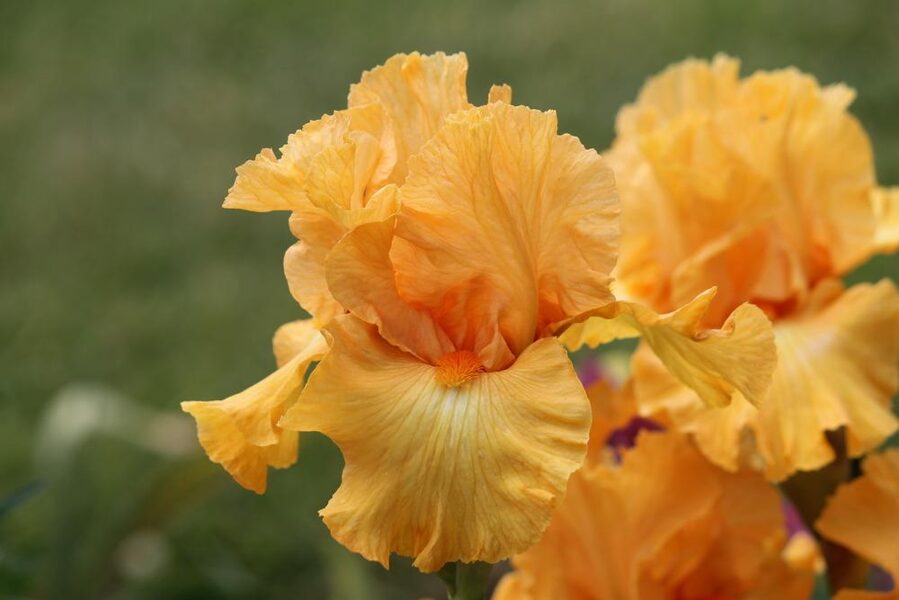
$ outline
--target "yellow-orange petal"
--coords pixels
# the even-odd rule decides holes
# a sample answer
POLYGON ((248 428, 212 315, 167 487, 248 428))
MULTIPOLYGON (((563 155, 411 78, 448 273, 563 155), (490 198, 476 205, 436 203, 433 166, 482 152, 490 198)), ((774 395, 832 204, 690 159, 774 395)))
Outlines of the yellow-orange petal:
POLYGON ((757 414, 758 410, 739 394, 734 395, 729 405, 718 408, 711 408, 692 390, 671 374, 647 344, 641 343, 631 358, 632 383, 639 413, 662 423, 667 427, 692 434, 703 454, 713 463, 729 471, 735 471, 745 464, 761 468, 758 460, 753 461, 754 446, 747 444, 745 427, 757 414))
POLYGON ((888 571, 894 579, 894 590, 888 592, 876 592, 841 589, 835 596, 835 600, 886 600, 899 598, 899 585, 895 584, 899 579, 899 449, 890 449, 880 454, 872 455, 865 459, 863 476, 839 487, 826 506, 815 526, 824 537, 850 549, 888 571))
POLYGON ((813 586, 813 571, 808 565, 789 562, 783 554, 788 545, 778 493, 760 477, 751 473, 731 474, 712 466, 681 434, 670 433, 641 433, 634 449, 625 452, 621 465, 597 464, 586 467, 572 477, 565 498, 540 542, 513 560, 517 571, 502 583, 495 597, 502 600, 525 599, 583 598, 637 600, 724 598, 782 598, 786 600, 806 600, 813 586))
POLYGON ((386 183, 396 164, 396 148, 391 127, 383 110, 379 105, 369 105, 336 112, 309 123, 289 137, 287 142, 280 150, 280 158, 269 148, 263 149, 255 158, 238 167, 236 180, 224 202, 225 207, 261 212, 277 210, 305 211, 317 206, 338 222, 344 221, 344 214, 363 209, 369 196, 386 183))
POLYGON ((872 201, 877 222, 877 229, 875 239, 875 251, 882 253, 892 253, 899 250, 899 186, 889 188, 876 188, 872 193, 872 201))
POLYGON ((281 360, 292 352, 292 357, 271 375, 240 393, 221 401, 191 401, 181 403, 182 409, 196 418, 200 443, 211 460, 222 465, 240 485, 258 493, 265 493, 268 466, 283 468, 295 463, 297 452, 297 434, 280 428, 277 423, 283 413, 298 397, 302 388, 305 373, 310 363, 321 358, 327 350, 326 340, 307 323, 295 322, 280 330, 276 337, 276 352, 281 360))
POLYGON ((367 105, 334 112, 308 123, 288 137, 287 143, 280 148, 281 156, 279 163, 296 174, 311 203, 339 218, 338 211, 355 209, 364 206, 366 198, 386 183, 395 165, 396 150, 392 127, 385 112, 379 105, 367 105))
POLYGON ((798 470, 816 470, 834 459, 825 432, 845 427, 848 453, 856 457, 876 447, 897 429, 898 422, 891 410, 891 397, 897 392, 897 363, 899 359, 899 294, 893 284, 886 280, 876 284, 860 284, 844 291, 836 281, 823 282, 814 290, 807 305, 790 317, 775 322, 775 335, 779 358, 770 389, 755 411, 742 398, 725 408, 709 410, 695 396, 667 376, 648 354, 638 352, 633 363, 637 397, 641 412, 652 415, 666 414, 680 430, 692 432, 707 457, 726 468, 734 468, 745 460, 764 471, 769 480, 782 480, 798 470))
POLYGON ((316 207, 296 212, 291 217, 291 229, 300 240, 285 252, 284 269, 289 289, 296 300, 313 318, 318 327, 323 327, 333 318, 347 310, 334 297, 328 285, 325 270, 325 263, 334 246, 349 232, 359 225, 384 220, 397 210, 396 186, 388 185, 375 192, 362 209, 341 210, 339 219, 332 214, 316 207))
POLYGON ((690 303, 669 314, 659 315, 648 308, 632 302, 617 302, 597 312, 598 315, 570 327, 561 338, 572 351, 584 345, 594 347, 613 339, 642 336, 671 373, 699 394, 702 399, 711 406, 727 406, 737 391, 753 403, 758 403, 767 391, 776 363, 776 354, 771 323, 759 308, 747 304, 741 305, 730 315, 720 330, 702 329, 700 324, 716 291, 711 289, 698 296, 690 303))
POLYGON ((335 113, 335 121, 331 128, 339 130, 340 136, 334 142, 319 149, 315 154, 303 158, 304 188, 311 204, 326 212, 333 220, 348 230, 360 222, 375 220, 370 213, 386 216, 383 211, 391 212, 396 208, 392 205, 393 193, 381 194, 395 165, 395 151, 391 146, 393 137, 387 137, 390 126, 378 105, 369 105, 335 113))
POLYGON ((351 108, 371 104, 381 105, 391 121, 396 138, 396 162, 393 181, 401 183, 406 175, 408 158, 415 153, 438 131, 447 115, 468 107, 466 84, 468 65, 465 53, 447 55, 441 52, 430 55, 422 55, 416 52, 409 54, 398 54, 393 56, 382 65, 364 73, 359 83, 351 86, 348 103, 351 108))
MULTIPOLYGON (((380 105, 371 104, 338 111, 306 124, 303 128, 290 135, 286 144, 280 149, 285 163, 295 165, 303 175, 306 186, 311 184, 306 180, 323 167, 333 169, 338 167, 327 164, 334 156, 329 157, 323 162, 322 155, 334 150, 349 149, 353 151, 349 156, 345 155, 339 159, 351 162, 358 170, 346 171, 346 177, 356 181, 349 184, 350 194, 330 197, 329 201, 344 209, 361 205, 364 201, 366 188, 369 194, 386 184, 396 164, 396 144, 392 127, 387 114, 380 105), (352 191, 358 192, 354 199, 352 191)), ((342 181, 337 185, 347 185, 342 181)), ((336 185, 330 184, 333 190, 336 185)))
POLYGON ((583 462, 590 423, 590 405, 562 346, 551 337, 533 343, 507 370, 479 374, 454 387, 440 384, 436 368, 386 343, 375 328, 352 316, 337 317, 327 329, 333 338, 331 350, 312 375, 301 398, 283 417, 280 425, 292 429, 321 431, 339 445, 346 461, 341 486, 321 514, 332 535, 346 547, 386 566, 391 552, 414 557, 415 567, 430 573, 449 561, 497 561, 526 548, 539 538, 571 475, 583 462))
POLYGON ((346 229, 326 212, 316 207, 312 207, 306 210, 294 212, 290 220, 291 230, 300 240, 288 249, 284 257, 284 270, 289 289, 294 298, 313 318, 317 327, 323 327, 335 316, 345 311, 333 297, 326 283, 324 264, 326 257, 333 247, 346 233, 346 229))
POLYGON ((847 109, 855 97, 855 91, 842 84, 820 87, 815 78, 792 68, 770 72, 757 72, 744 81, 744 92, 753 106, 764 111, 777 110, 785 121, 783 137, 777 144, 781 150, 780 179, 788 186, 793 214, 785 212, 777 219, 783 238, 787 243, 805 254, 808 264, 820 263, 826 272, 817 277, 841 275, 864 262, 872 255, 871 241, 875 233, 876 223, 870 202, 870 193, 875 184, 873 152, 870 140, 862 125, 847 109))
POLYGON ((309 352, 310 347, 314 349, 312 353, 317 354, 322 351, 322 336, 312 319, 302 319, 286 323, 278 328, 273 337, 273 351, 278 369, 284 366, 299 354, 309 352))
POLYGON ((457 350, 430 314, 408 304, 400 295, 395 283, 394 266, 389 255, 393 240, 396 218, 392 217, 381 222, 360 225, 342 239, 331 252, 326 263, 326 273, 329 288, 341 305, 361 319, 378 327, 381 335, 393 345, 435 366, 443 356, 457 350))
POLYGON ((594 151, 585 149, 575 137, 557 134, 556 114, 498 102, 448 116, 445 127, 410 162, 409 176, 400 191, 401 201, 395 239, 391 251, 399 292, 408 302, 432 314, 457 348, 475 351, 489 371, 506 365, 536 338, 550 333, 554 324, 612 301, 609 272, 614 264, 617 239, 617 201, 612 173, 594 151))
POLYGON ((781 359, 767 401, 761 406, 759 416, 768 435, 757 441, 772 477, 778 479, 795 469, 814 470, 832 460, 833 454, 823 435, 824 431, 845 427, 848 454, 858 456, 875 448, 897 429, 899 421, 892 413, 891 399, 899 387, 899 293, 892 282, 884 280, 877 284, 859 284, 844 292, 838 282, 825 282, 816 289, 805 311, 777 323, 775 330, 781 359))
POLYGON ((328 247, 314 246, 303 240, 292 245, 284 255, 284 270, 290 292, 299 305, 311 315, 317 327, 324 327, 336 316, 345 312, 344 308, 334 299, 327 285, 324 264, 330 250, 328 247))
POLYGON ((623 107, 616 119, 616 130, 620 136, 636 135, 652 131, 682 114, 699 111, 709 111, 726 104, 736 95, 738 88, 740 61, 728 56, 721 54, 715 56, 712 62, 696 59, 688 59, 668 67, 661 73, 647 80, 634 104, 623 107))
POLYGON ((617 139, 606 156, 615 172, 622 200, 622 228, 629 234, 622 239, 618 278, 624 287, 659 311, 670 311, 712 284, 720 291, 707 319, 716 326, 740 303, 750 301, 780 315, 805 297, 808 290, 824 279, 841 275, 868 258, 876 250, 877 220, 870 198, 875 180, 869 136, 847 109, 855 93, 844 85, 820 86, 814 78, 791 68, 738 78, 738 61, 719 56, 712 62, 689 60, 671 67, 648 81, 636 102, 619 112, 617 139))
POLYGON ((488 95, 488 103, 501 102, 508 104, 512 104, 512 89, 510 85, 506 84, 496 84, 491 86, 488 95))
POLYGON ((237 177, 223 204, 225 208, 239 209, 257 212, 266 212, 278 210, 294 210, 307 203, 302 177, 293 166, 279 160, 271 149, 267 148, 260 151, 254 159, 246 162, 236 169, 237 177))

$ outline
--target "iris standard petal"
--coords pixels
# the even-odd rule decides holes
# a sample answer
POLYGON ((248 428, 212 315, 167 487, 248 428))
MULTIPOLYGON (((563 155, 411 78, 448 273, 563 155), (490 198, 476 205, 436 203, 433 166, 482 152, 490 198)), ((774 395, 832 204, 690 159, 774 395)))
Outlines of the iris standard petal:
POLYGON ((347 307, 335 299, 327 281, 325 266, 327 258, 339 241, 356 227, 371 222, 379 222, 395 212, 397 208, 396 187, 392 184, 381 188, 368 200, 363 208, 339 211, 340 219, 318 207, 294 212, 291 218, 291 229, 300 240, 287 250, 284 260, 284 270, 290 291, 299 304, 311 315, 318 327, 323 327, 336 316, 345 312, 347 307))
POLYGON ((382 337, 395 346, 416 356, 423 361, 435 365, 440 358, 456 349, 430 313, 412 306, 401 297, 396 284, 394 266, 389 254, 394 238, 396 218, 390 218, 385 221, 361 225, 345 236, 329 255, 326 266, 328 286, 341 305, 361 319, 377 326, 382 337))
POLYGON ((719 324, 739 304, 750 300, 777 316, 804 299, 806 292, 826 278, 842 275, 874 254, 881 231, 871 197, 875 182, 871 143, 857 119, 847 111, 855 93, 843 84, 822 86, 812 77, 792 68, 773 71, 760 71, 740 80, 738 61, 720 55, 710 62, 692 59, 672 66, 647 82, 636 101, 619 111, 617 137, 607 157, 615 171, 621 194, 624 232, 618 277, 627 290, 659 311, 670 311, 709 286, 719 286, 719 295, 709 314, 710 324, 719 324))
POLYGON ((269 147, 259 152, 254 159, 246 162, 236 169, 237 177, 223 204, 224 208, 239 209, 255 212, 266 212, 280 210, 293 210, 308 202, 303 185, 303 178, 292 166, 284 163, 278 159, 269 147))
POLYGON ((506 366, 535 339, 550 334, 554 324, 614 300, 608 286, 617 243, 617 200, 612 173, 595 152, 584 148, 574 137, 557 135, 556 114, 497 102, 448 117, 445 127, 410 162, 409 176, 400 191, 401 204, 391 256, 400 293, 407 302, 430 313, 455 345, 475 352, 490 371, 506 366))
POLYGON ((448 55, 441 52, 430 55, 422 55, 416 52, 409 54, 398 54, 393 56, 382 65, 364 73, 359 83, 351 86, 348 103, 351 108, 371 104, 381 105, 392 122, 396 139, 397 157, 393 180, 400 184, 406 176, 408 159, 438 131, 447 115, 470 106, 467 100, 466 81, 468 62, 464 53, 448 55))

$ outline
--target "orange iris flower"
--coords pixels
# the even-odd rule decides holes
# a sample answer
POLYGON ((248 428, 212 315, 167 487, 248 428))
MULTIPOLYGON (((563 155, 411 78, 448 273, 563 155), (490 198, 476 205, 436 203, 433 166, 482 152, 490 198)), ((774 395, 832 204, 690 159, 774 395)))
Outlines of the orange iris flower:
POLYGON ((512 561, 516 571, 504 577, 494 597, 498 600, 550 600, 558 598, 585 600, 677 600, 758 599, 808 600, 821 557, 811 535, 801 532, 788 537, 779 494, 761 475, 751 472, 729 473, 709 463, 684 435, 674 432, 657 433, 641 432, 635 447, 624 452, 620 465, 601 460, 584 467, 571 478, 566 496, 541 541, 512 561))
POLYGON ((606 156, 615 171, 623 203, 621 255, 616 272, 622 291, 660 311, 672 310, 708 286, 719 286, 704 323, 715 327, 738 304, 749 301, 763 308, 774 321, 779 363, 768 395, 753 403, 737 394, 727 407, 710 408, 667 372, 647 348, 639 349, 633 360, 634 387, 642 412, 692 434, 708 458, 730 470, 749 464, 780 481, 798 470, 815 470, 834 459, 824 433, 845 427, 849 455, 857 456, 876 447, 898 427, 889 402, 897 390, 897 362, 899 358, 899 294, 890 280, 844 288, 839 278, 877 252, 893 252, 899 245, 899 190, 876 188, 870 142, 860 123, 846 111, 855 93, 844 85, 821 87, 813 78, 794 69, 756 73, 741 80, 738 61, 721 55, 710 62, 687 59, 648 81, 636 101, 619 112, 615 143, 606 156))
POLYGON ((586 149, 575 137, 557 134, 556 114, 512 105, 509 86, 494 87, 485 106, 471 107, 465 93, 465 56, 396 55, 351 88, 348 109, 322 118, 290 137, 279 158, 267 150, 242 167, 225 205, 253 210, 291 210, 291 228, 300 240, 286 255, 285 268, 291 291, 312 317, 309 327, 322 327, 329 346, 303 389, 302 376, 310 355, 318 357, 318 340, 292 348, 291 361, 270 377, 288 383, 268 389, 275 398, 252 394, 259 411, 252 417, 232 398, 215 405, 227 414, 213 424, 196 403, 185 407, 200 420, 201 440, 214 461, 212 448, 227 447, 236 455, 285 431, 320 431, 339 445, 345 460, 341 486, 321 513, 333 536, 350 549, 387 566, 391 552, 411 556, 422 571, 435 571, 448 561, 496 561, 527 548, 539 538, 570 477, 583 464, 591 418, 589 402, 557 335, 595 342, 642 334, 673 374, 712 405, 726 404, 735 393, 754 400, 763 396, 775 364, 772 333, 765 315, 754 306, 738 306, 717 330, 699 327, 714 292, 704 292, 670 314, 660 315, 641 305, 616 300, 610 289, 618 239, 618 199, 611 171, 595 151, 586 149), (589 329, 578 323, 590 317, 589 329))

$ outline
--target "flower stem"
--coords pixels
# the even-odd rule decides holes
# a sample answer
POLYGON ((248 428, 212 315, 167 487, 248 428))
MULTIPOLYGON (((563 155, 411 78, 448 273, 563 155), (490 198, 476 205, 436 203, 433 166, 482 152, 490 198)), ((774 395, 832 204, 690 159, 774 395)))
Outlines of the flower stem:
POLYGON ((448 563, 438 572, 438 576, 443 580, 447 587, 449 600, 484 600, 489 576, 493 565, 481 562, 469 563, 456 562, 448 563))

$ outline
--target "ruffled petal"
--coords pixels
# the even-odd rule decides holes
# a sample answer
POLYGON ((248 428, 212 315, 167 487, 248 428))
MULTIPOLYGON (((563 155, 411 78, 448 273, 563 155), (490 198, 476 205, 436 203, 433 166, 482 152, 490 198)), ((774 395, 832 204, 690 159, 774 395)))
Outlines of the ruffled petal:
POLYGON ((899 359, 899 294, 892 283, 886 280, 875 285, 859 284, 842 293, 839 282, 824 282, 816 288, 807 306, 792 317, 778 321, 774 327, 779 359, 769 392, 755 408, 739 397, 729 407, 708 410, 697 397, 664 372, 660 364, 647 351, 636 353, 632 366, 641 413, 665 417, 681 430, 691 432, 707 456, 725 468, 734 469, 741 463, 763 469, 770 480, 782 480, 798 470, 816 470, 834 459, 824 432, 845 427, 848 453, 856 457, 876 447, 897 429, 897 420, 891 410, 891 398, 897 391, 897 363, 899 359))
POLYGON ((407 302, 432 314, 457 348, 474 351, 489 370, 505 367, 536 338, 550 333, 554 324, 612 301, 609 273, 614 264, 617 235, 617 200, 612 173, 594 151, 586 150, 574 137, 557 135, 556 115, 498 102, 448 117, 446 126, 410 162, 410 173, 401 191, 401 207, 391 253, 399 292, 407 302))
POLYGON ((347 232, 362 224, 381 221, 397 211, 396 186, 388 185, 378 190, 361 209, 340 210, 340 219, 318 207, 295 212, 291 218, 291 229, 301 240, 288 249, 284 259, 285 274, 291 293, 301 306, 312 315, 317 327, 324 327, 334 316, 345 313, 345 308, 334 298, 328 286, 325 270, 325 262, 333 248, 347 232))
POLYGON ((570 327, 562 336, 563 342, 573 351, 584 345, 593 347, 616 338, 643 337, 671 373, 699 394, 702 399, 711 406, 727 406, 736 392, 756 404, 762 399, 770 383, 770 377, 776 365, 776 355, 771 324, 762 311, 754 306, 746 304, 738 307, 719 330, 702 329, 700 324, 716 292, 713 288, 696 297, 692 302, 669 314, 660 315, 639 304, 628 302, 617 302, 599 311, 598 315, 570 327))
MULTIPOLYGON (((878 455, 871 455, 864 462, 864 475, 849 483, 843 484, 831 498, 815 526, 823 536, 842 545, 887 570, 895 582, 899 580, 899 480, 899 449, 890 449, 878 455)), ((894 599, 899 598, 899 587, 894 584, 894 591, 881 593, 856 590, 841 590, 835 596, 835 600, 857 600, 894 599)))
POLYGON ((288 138, 288 142, 280 150, 280 158, 269 148, 263 149, 255 158, 238 167, 236 180, 224 202, 224 207, 263 212, 278 210, 302 210, 314 205, 332 213, 335 218, 340 219, 339 209, 347 210, 363 207, 366 198, 386 182, 396 163, 396 148, 387 117, 380 106, 372 105, 336 112, 309 123, 288 138))
MULTIPOLYGON (((312 355, 316 355, 322 351, 322 336, 312 319, 303 319, 286 323, 278 328, 273 337, 273 350, 278 368, 282 367, 300 354, 304 353, 304 361, 311 348, 312 355)), ((310 360, 317 360, 317 357, 310 360)))
POLYGON ((501 84, 499 85, 492 85, 488 94, 488 103, 501 102, 508 104, 512 104, 512 88, 507 84, 501 84))
POLYGON ((317 327, 324 327, 336 316, 345 312, 344 307, 333 298, 327 284, 324 264, 330 250, 328 246, 315 246, 303 240, 292 245, 284 255, 284 270, 290 292, 299 305, 313 317, 317 327))
POLYGON ((824 431, 845 427, 848 455, 858 456, 876 447, 897 429, 899 422, 892 413, 891 399, 899 387, 899 293, 890 281, 884 280, 875 285, 859 284, 843 292, 838 282, 829 282, 819 285, 806 310, 791 318, 778 322, 775 329, 781 363, 774 379, 768 401, 760 407, 760 418, 768 434, 759 445, 774 476, 785 475, 792 469, 814 470, 832 460, 833 455, 823 436, 824 431), (795 464, 787 463, 778 470, 774 467, 782 457, 795 457, 795 464))
POLYGON ((432 55, 422 55, 416 52, 411 54, 397 54, 387 60, 385 64, 364 73, 359 83, 351 86, 348 103, 351 108, 371 104, 381 105, 392 122, 396 138, 397 155, 393 181, 401 183, 406 175, 408 158, 414 154, 438 131, 447 115, 468 107, 466 84, 468 65, 465 53, 449 55, 439 52, 432 55))
POLYGON ((271 149, 265 148, 254 159, 246 162, 236 169, 237 177, 223 204, 224 208, 239 209, 256 212, 266 212, 278 210, 295 210, 308 202, 303 185, 303 178, 292 166, 279 160, 271 149))
POLYGON ((415 566, 424 571, 436 571, 447 561, 496 561, 525 549, 539 538, 570 475, 583 462, 590 423, 590 405, 561 344, 550 338, 535 342, 506 370, 494 373, 474 372, 450 386, 445 373, 386 343, 373 327, 352 316, 339 317, 327 328, 333 338, 332 349, 315 370, 301 398, 280 420, 284 428, 321 431, 341 447, 346 464, 340 487, 321 514, 334 537, 350 549, 386 566, 391 552, 415 557, 415 566))
MULTIPOLYGON (((349 129, 350 123, 355 124, 354 120, 348 122, 344 138, 339 142, 324 148, 304 161, 305 189, 311 204, 319 208, 345 229, 349 229, 361 222, 367 222, 383 218, 396 207, 392 205, 393 195, 382 196, 384 186, 388 185, 386 180, 395 163, 395 151, 383 147, 392 141, 392 137, 385 140, 383 132, 349 129), (390 159, 385 161, 384 156, 385 152, 390 154, 390 159)), ((367 114, 378 106, 373 105, 344 112, 367 114)), ((381 126, 385 131, 388 126, 385 120, 381 126)))
POLYGON ((711 110, 727 104, 735 95, 738 89, 740 61, 719 53, 712 62, 696 59, 688 59, 667 68, 661 73, 649 79, 640 91, 636 102, 623 108, 617 117, 616 128, 620 136, 635 135, 655 130, 663 124, 685 113, 696 111, 711 110))
POLYGON ((821 87, 814 78, 793 69, 757 73, 739 80, 737 61, 719 55, 712 63, 690 59, 669 68, 646 83, 636 102, 622 109, 617 122, 617 137, 607 157, 616 174, 622 200, 624 230, 618 279, 630 293, 660 311, 670 311, 713 284, 720 290, 706 320, 716 326, 741 302, 752 302, 779 316, 804 299, 807 291, 826 278, 839 276, 865 261, 876 250, 881 232, 870 197, 875 181, 870 140, 858 121, 847 111, 855 92, 843 85, 821 87))
POLYGON ((781 554, 788 547, 778 493, 760 477, 752 474, 729 474, 709 464, 684 437, 674 433, 642 433, 635 448, 625 452, 621 465, 597 464, 583 468, 571 478, 566 496, 541 541, 513 560, 516 571, 501 583, 496 599, 613 598, 624 600, 661 600, 667 598, 782 598, 790 600, 807 599, 813 586, 813 570, 806 565, 795 568, 781 554))
POLYGON ((396 189, 387 183, 396 165, 397 153, 392 125, 380 104, 371 104, 336 112, 311 122, 289 137, 278 159, 270 149, 263 150, 254 161, 250 161, 238 168, 238 177, 225 202, 225 207, 259 211, 292 210, 291 229, 301 240, 285 256, 285 271, 291 291, 297 300, 322 326, 342 310, 331 297, 324 278, 324 260, 333 245, 349 230, 360 223, 382 220, 396 211, 396 189))
POLYGON ((400 295, 395 282, 394 267, 389 254, 393 240, 396 218, 391 218, 384 221, 361 225, 345 236, 329 255, 326 268, 328 285, 342 306, 366 322, 377 325, 381 335, 392 344, 430 364, 436 364, 440 357, 456 349, 430 314, 407 304, 400 295))
POLYGON ((296 400, 302 388, 305 373, 310 363, 321 358, 327 350, 327 343, 320 333, 314 329, 307 320, 285 324, 275 335, 275 352, 283 366, 261 381, 240 393, 221 401, 194 401, 181 403, 182 409, 196 418, 200 443, 211 460, 222 465, 241 486, 261 494, 266 490, 267 467, 285 468, 295 462, 297 454, 297 434, 280 428, 277 423, 286 408, 296 400))
POLYGON ((647 344, 641 344, 632 357, 631 366, 634 391, 640 413, 671 428, 692 434, 702 452, 715 464, 729 471, 735 471, 745 464, 761 468, 760 460, 753 460, 754 448, 747 445, 744 427, 757 416, 757 409, 739 394, 733 396, 730 404, 725 407, 711 408, 692 390, 671 374, 647 344))
POLYGON ((876 223, 870 201, 870 194, 875 184, 874 160, 870 139, 859 121, 847 110, 855 95, 854 90, 843 85, 821 87, 814 78, 795 69, 785 69, 769 73, 757 73, 745 80, 746 95, 765 98, 759 105, 764 110, 770 109, 772 95, 787 122, 781 144, 782 159, 780 179, 789 189, 794 214, 784 213, 777 219, 780 229, 799 252, 804 252, 811 272, 819 278, 843 274, 866 261, 872 254, 871 241, 875 233, 876 223), (758 95, 753 88, 758 80, 762 89, 758 95), (824 273, 813 273, 819 267, 824 273))

